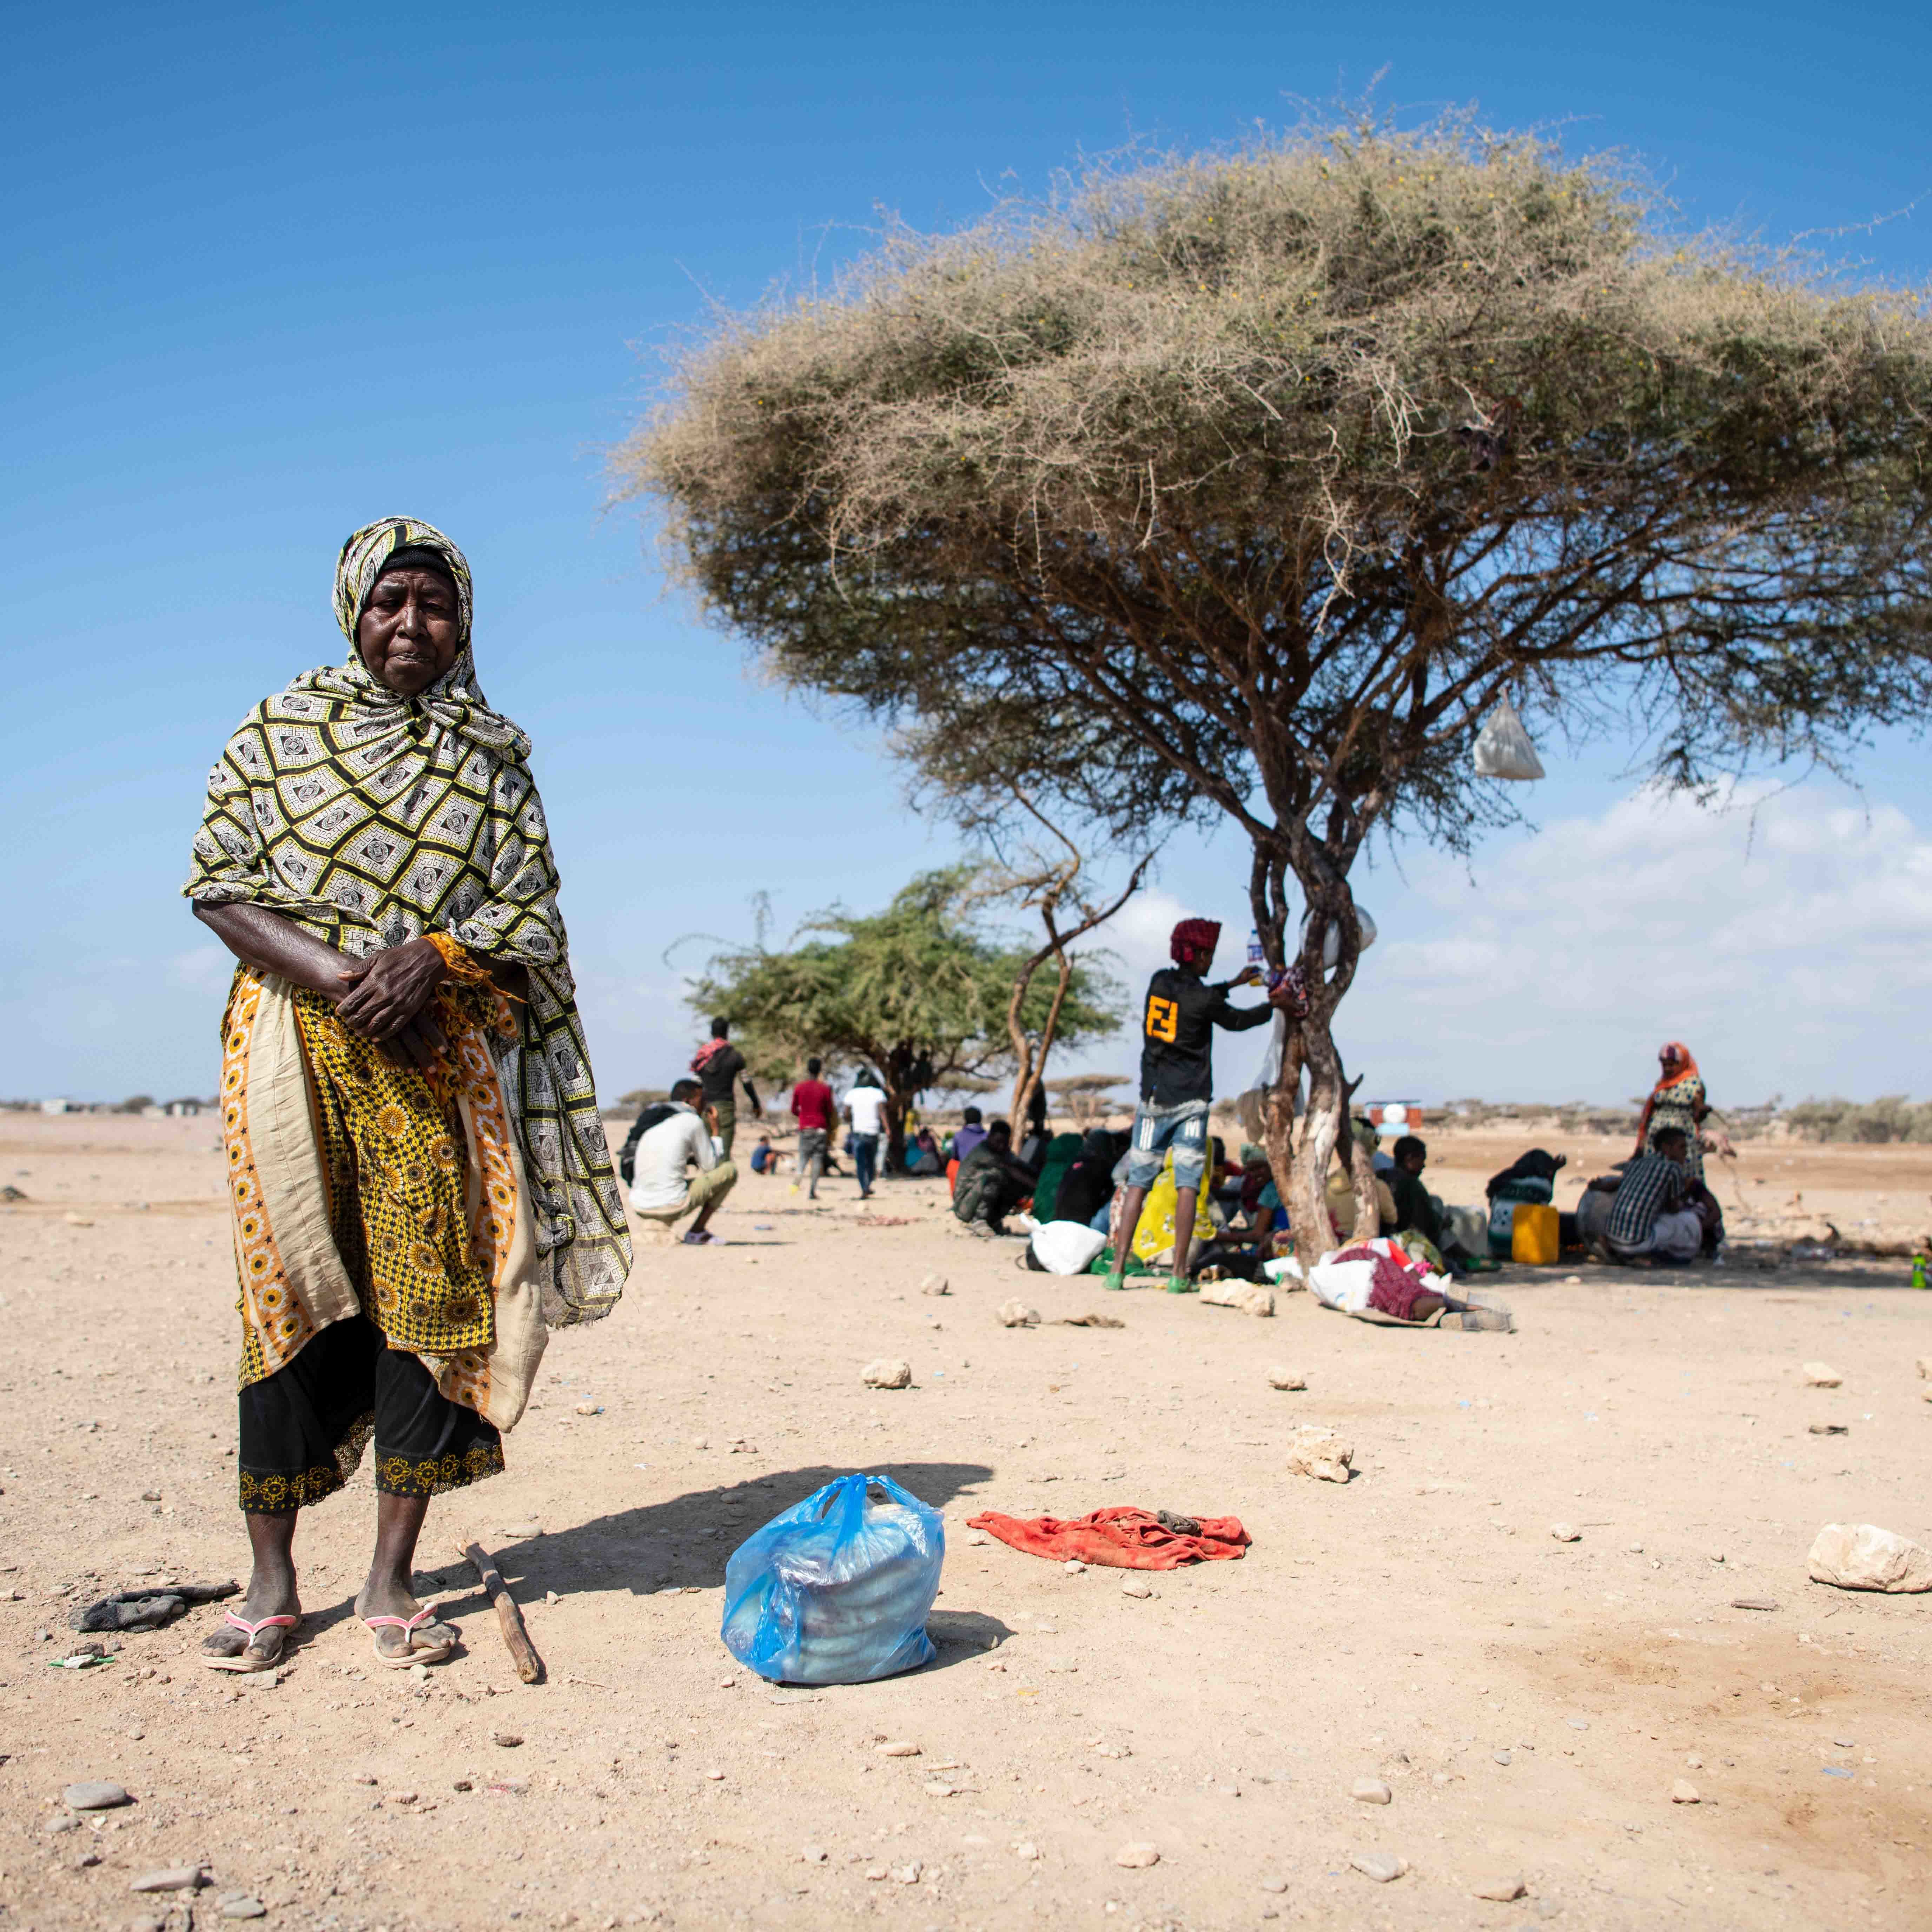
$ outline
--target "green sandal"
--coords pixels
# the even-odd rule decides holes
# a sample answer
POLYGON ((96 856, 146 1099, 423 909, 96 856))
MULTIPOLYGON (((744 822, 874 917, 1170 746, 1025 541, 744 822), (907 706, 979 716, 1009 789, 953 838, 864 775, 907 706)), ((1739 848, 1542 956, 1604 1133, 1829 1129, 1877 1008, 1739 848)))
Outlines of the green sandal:
POLYGON ((1171 1275, 1165 1291, 1170 1294, 1198 1294, 1199 1290, 1198 1285, 1181 1275, 1171 1275))

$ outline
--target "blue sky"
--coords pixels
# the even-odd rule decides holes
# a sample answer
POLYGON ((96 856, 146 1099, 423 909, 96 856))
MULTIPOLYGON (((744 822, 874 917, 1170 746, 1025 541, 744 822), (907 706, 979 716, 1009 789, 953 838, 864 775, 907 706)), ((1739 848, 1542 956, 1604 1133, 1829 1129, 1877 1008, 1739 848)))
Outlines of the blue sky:
MULTIPOLYGON (((634 513, 605 510, 603 454, 649 400, 662 350, 718 302, 742 306, 862 246, 883 208, 923 226, 971 220, 996 191, 1044 190, 1054 170, 1131 140, 1200 146, 1368 85, 1404 114, 1474 101, 1493 124, 1550 127, 1573 151, 1617 147, 1642 160, 1693 220, 1816 240, 1893 280, 1924 284, 1932 207, 1862 230, 1932 188, 1923 92, 1932 16, 1916 7, 1420 7, 990 4, 966 8, 416 8, 395 17, 313 8, 74 8, 10 16, 5 244, 9 264, 0 580, 11 699, 0 726, 10 935, 0 964, 0 1094, 208 1090, 224 969, 176 896, 206 767, 241 712, 296 670, 340 654, 327 597, 335 548, 353 526, 397 509, 429 517, 465 546, 478 582, 477 656, 491 700, 533 732, 602 1088, 663 1082, 689 1049, 667 944, 683 933, 745 934, 752 893, 769 890, 782 922, 834 899, 868 907, 952 844, 907 810, 877 746, 758 685, 738 647, 669 595, 634 513)), ((1418 849, 1358 881, 1383 928, 1340 1034, 1378 1091, 1618 1097, 1636 1090, 1658 1036, 1694 1036, 1720 1098, 1928 1087, 1912 1057, 1932 932, 1932 825, 1912 743, 1875 746, 1860 798, 1822 782, 1725 818, 1686 819, 1636 805, 1613 755, 1559 764, 1532 802, 1542 831, 1492 839, 1471 870, 1418 849)), ((1243 926, 1240 856, 1226 842, 1189 842, 1118 942, 1126 970, 1144 971, 1180 902, 1243 926)))

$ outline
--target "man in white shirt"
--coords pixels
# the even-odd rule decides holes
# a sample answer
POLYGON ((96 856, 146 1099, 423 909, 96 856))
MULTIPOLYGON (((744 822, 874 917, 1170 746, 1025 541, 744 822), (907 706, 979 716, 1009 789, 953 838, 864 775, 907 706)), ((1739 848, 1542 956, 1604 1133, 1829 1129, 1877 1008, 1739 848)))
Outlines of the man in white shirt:
POLYGON ((854 1161, 862 1200, 870 1197, 876 1177, 879 1142, 884 1125, 887 1096, 869 1070, 863 1070, 845 1097, 844 1111, 850 1125, 854 1161))
POLYGON ((735 1183, 737 1172, 731 1161, 718 1158, 712 1141, 713 1120, 694 1106, 702 1091, 699 1081, 686 1077, 674 1083, 670 1094, 670 1112, 643 1133, 636 1144, 631 1206, 641 1217, 671 1226, 694 1208, 698 1211, 692 1225, 681 1238, 688 1244, 706 1244, 717 1238, 708 1231, 708 1222, 735 1183), (687 1180, 686 1164, 694 1164, 698 1172, 687 1180))

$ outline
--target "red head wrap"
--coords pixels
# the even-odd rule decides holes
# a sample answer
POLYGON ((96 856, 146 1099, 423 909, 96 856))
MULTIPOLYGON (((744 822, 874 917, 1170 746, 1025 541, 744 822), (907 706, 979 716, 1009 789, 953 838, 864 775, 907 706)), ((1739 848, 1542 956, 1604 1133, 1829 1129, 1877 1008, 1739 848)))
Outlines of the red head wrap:
POLYGON ((1170 940, 1170 956, 1178 964, 1186 965, 1193 955, 1210 958, 1216 947, 1222 928, 1219 922, 1189 918, 1180 922, 1172 929, 1170 940))

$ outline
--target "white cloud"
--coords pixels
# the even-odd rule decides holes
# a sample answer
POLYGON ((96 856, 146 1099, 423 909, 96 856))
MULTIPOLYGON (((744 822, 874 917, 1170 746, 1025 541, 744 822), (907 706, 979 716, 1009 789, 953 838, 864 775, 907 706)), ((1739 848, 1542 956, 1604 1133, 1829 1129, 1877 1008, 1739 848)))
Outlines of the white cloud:
MULTIPOLYGON (((1718 1105, 1820 1093, 1932 1092, 1932 1080, 1916 1051, 1932 973, 1932 842, 1901 809, 1826 803, 1816 788, 1742 790, 1721 810, 1646 790, 1487 848, 1473 868, 1448 855, 1406 850, 1401 878, 1385 868, 1358 877, 1357 890, 1381 928, 1339 1018, 1338 1034, 1348 1068, 1377 1096, 1624 1100, 1646 1089, 1662 1040, 1682 1038, 1698 1053, 1718 1105)), ((1219 872, 1197 898, 1165 887, 1142 892, 1104 934, 1134 997, 1166 957, 1167 934, 1177 919, 1194 914, 1224 922, 1218 971, 1238 969, 1250 922, 1244 894, 1219 872)), ((1218 1042, 1216 1084, 1226 1093, 1245 1085, 1260 1060, 1263 1034, 1218 1042)), ((1138 1048, 1131 1030, 1078 1056, 1078 1067, 1130 1071, 1138 1048)))
POLYGON ((1491 851, 1472 876, 1456 862, 1430 858, 1409 866, 1412 886, 1387 909, 1384 943, 1365 962, 1341 1028, 1354 1054, 1415 1070, 1408 1084, 1486 1095, 1621 1098, 1642 1090, 1655 1048, 1666 1037, 1690 1042, 1718 1096, 1742 1101, 1818 1091, 1926 1088, 1922 1068, 1898 1052, 1900 1034, 1916 1039, 1932 962, 1932 844, 1898 808, 1822 806, 1815 792, 1755 788, 1709 811, 1684 798, 1640 791, 1595 818, 1568 818, 1491 851))

